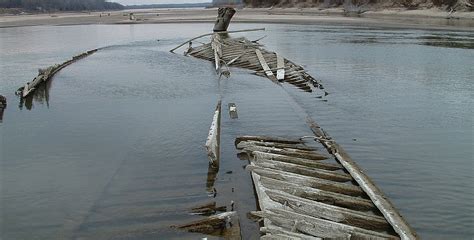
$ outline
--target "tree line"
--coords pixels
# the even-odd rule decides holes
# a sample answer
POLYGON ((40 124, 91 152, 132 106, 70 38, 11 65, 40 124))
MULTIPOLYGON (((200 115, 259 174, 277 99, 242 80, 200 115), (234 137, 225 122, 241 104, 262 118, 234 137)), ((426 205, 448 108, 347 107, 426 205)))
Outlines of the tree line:
POLYGON ((103 10, 122 9, 125 7, 120 4, 111 2, 107 2, 106 0, 0 0, 0 8, 21 8, 30 10, 41 11, 73 11, 96 10, 103 10))

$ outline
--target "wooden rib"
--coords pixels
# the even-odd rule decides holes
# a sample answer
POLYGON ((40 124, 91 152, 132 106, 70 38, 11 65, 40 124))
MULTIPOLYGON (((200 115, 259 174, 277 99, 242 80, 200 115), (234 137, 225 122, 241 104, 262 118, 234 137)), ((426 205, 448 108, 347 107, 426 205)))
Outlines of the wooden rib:
POLYGON ((265 72, 265 73, 270 80, 275 81, 277 80, 274 75, 267 63, 264 57, 259 49, 256 49, 255 51, 259 61, 262 67, 265 72))
POLYGON ((289 207, 294 211, 298 213, 328 220, 353 226, 373 230, 387 230, 391 228, 390 224, 384 218, 373 214, 365 213, 344 208, 327 204, 309 200, 280 191, 267 189, 265 192, 272 200, 289 207))
POLYGON ((285 171, 301 175, 329 180, 337 182, 347 182, 352 180, 351 176, 347 174, 324 170, 306 167, 294 164, 275 161, 262 159, 257 159, 259 160, 253 161, 256 165, 261 167, 279 170, 285 171))
POLYGON ((311 160, 300 158, 292 157, 288 157, 288 156, 270 153, 261 152, 257 151, 254 151, 250 153, 253 156, 258 156, 259 159, 264 159, 282 162, 290 163, 308 167, 310 167, 327 170, 333 171, 335 170, 339 170, 343 169, 342 165, 311 160))
POLYGON ((241 149, 248 146, 254 145, 267 147, 286 148, 290 148, 309 151, 316 151, 317 149, 312 147, 308 147, 304 145, 296 144, 290 144, 280 143, 270 142, 250 141, 243 141, 237 145, 237 149, 241 149))
POLYGON ((291 239, 308 240, 322 240, 322 238, 318 238, 295 232, 291 232, 275 225, 273 224, 268 224, 268 226, 260 228, 260 232, 267 234, 263 236, 259 239, 280 239, 287 240, 291 239))
POLYGON ((288 148, 282 149, 269 147, 259 146, 252 146, 245 149, 247 151, 257 151, 271 153, 289 156, 308 159, 317 160, 324 160, 329 158, 328 156, 318 152, 312 151, 305 151, 296 149, 292 149, 288 148))
POLYGON ((251 171, 257 175, 279 180, 283 181, 290 182, 304 186, 333 192, 347 195, 352 196, 365 196, 365 194, 361 188, 353 185, 330 181, 322 179, 310 177, 289 172, 287 172, 275 169, 270 169, 257 166, 247 165, 246 169, 251 171))
POLYGON ((324 238, 338 239, 350 236, 350 239, 369 239, 374 240, 391 239, 395 240, 400 238, 395 236, 352 226, 334 222, 301 214, 293 212, 289 210, 273 208, 269 208, 268 211, 260 212, 252 212, 253 215, 269 219, 272 223, 280 225, 285 229, 294 229, 301 233, 324 238))
POLYGON ((235 146, 236 146, 242 141, 254 141, 273 142, 280 143, 293 144, 297 144, 302 143, 304 142, 299 139, 294 139, 278 137, 262 136, 251 136, 248 135, 244 136, 238 136, 235 141, 235 146))
POLYGON ((353 197, 342 194, 326 191, 308 187, 301 186, 297 184, 273 179, 261 176, 260 181, 262 182, 263 186, 269 189, 279 190, 295 196, 332 205, 338 206, 354 210, 359 210, 368 211, 376 209, 375 205, 369 200, 358 197, 353 197))

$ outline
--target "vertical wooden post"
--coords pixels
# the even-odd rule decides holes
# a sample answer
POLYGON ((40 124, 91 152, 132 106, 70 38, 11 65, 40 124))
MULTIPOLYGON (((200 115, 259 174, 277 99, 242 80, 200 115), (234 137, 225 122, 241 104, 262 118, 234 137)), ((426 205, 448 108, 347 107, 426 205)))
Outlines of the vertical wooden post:
POLYGON ((228 31, 227 30, 227 29, 233 16, 235 13, 236 12, 234 8, 229 7, 225 7, 223 8, 219 8, 218 10, 218 14, 213 31, 216 32, 228 31))
POLYGON ((7 105, 7 101, 5 97, 1 95, 0 96, 0 123, 1 123, 3 119, 3 115, 4 109, 5 109, 7 105))

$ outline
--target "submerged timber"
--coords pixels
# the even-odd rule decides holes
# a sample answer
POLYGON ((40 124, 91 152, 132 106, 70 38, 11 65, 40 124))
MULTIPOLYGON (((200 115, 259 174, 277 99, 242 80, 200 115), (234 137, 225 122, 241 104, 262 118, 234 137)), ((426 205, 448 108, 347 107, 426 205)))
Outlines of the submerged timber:
POLYGON ((16 94, 22 98, 24 98, 28 96, 36 90, 40 84, 46 83, 48 81, 58 72, 62 69, 73 63, 91 55, 98 51, 100 49, 93 49, 75 56, 71 59, 60 64, 56 64, 52 66, 48 67, 44 69, 39 69, 38 75, 32 81, 28 82, 22 87, 17 90, 16 94))
MULTIPOLYGON (((418 239, 417 235, 383 193, 357 165, 349 156, 314 120, 307 116, 306 122, 315 136, 304 136, 291 139, 271 136, 240 136, 235 141, 235 147, 240 151, 239 156, 250 161, 246 169, 250 171, 258 199, 259 210, 250 214, 263 222, 261 239, 418 239), (319 152, 316 148, 306 145, 307 141, 317 141, 328 153, 319 152)), ((219 15, 214 29, 215 33, 205 34, 192 39, 171 50, 171 52, 184 45, 189 44, 185 54, 212 62, 218 75, 227 77, 231 74, 230 67, 238 67, 252 70, 257 75, 267 78, 276 84, 288 83, 306 92, 320 91, 326 96, 328 95, 321 83, 310 75, 300 66, 278 54, 267 50, 256 40, 252 41, 245 38, 231 38, 228 34, 227 28, 234 11, 227 9, 219 9, 219 15), (196 47, 191 46, 193 41, 204 36, 211 36, 210 42, 196 47)), ((236 110, 234 103, 229 103, 229 111, 236 110)), ((207 224, 199 222, 200 227, 211 229, 207 224)), ((235 30, 235 32, 253 31, 264 29, 235 30)), ((220 100, 215 114, 220 114, 220 100)), ((208 156, 213 156, 212 152, 208 146, 208 156)), ((214 221, 215 216, 203 221, 214 221)), ((215 131, 211 128, 209 140, 215 131)))

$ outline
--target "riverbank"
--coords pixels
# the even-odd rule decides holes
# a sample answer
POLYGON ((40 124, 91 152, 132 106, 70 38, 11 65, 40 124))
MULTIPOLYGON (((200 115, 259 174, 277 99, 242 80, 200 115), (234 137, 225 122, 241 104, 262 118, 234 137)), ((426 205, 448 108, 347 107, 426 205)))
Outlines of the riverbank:
MULTIPOLYGON (((474 29, 474 12, 457 12, 450 14, 444 11, 436 9, 414 10, 394 9, 378 11, 368 11, 356 16, 347 16, 342 8, 319 9, 315 8, 274 8, 270 9, 258 8, 246 8, 240 10, 238 15, 234 18, 232 22, 255 23, 275 23, 298 24, 345 24, 376 27, 380 26, 387 27, 456 30, 466 30, 470 31, 474 29)), ((75 12, 48 14, 14 15, 0 15, 0 28, 29 26, 52 25, 76 25, 99 24, 141 24, 205 22, 214 22, 216 9, 138 9, 106 12, 75 12), (130 20, 130 13, 134 14, 134 20, 130 20)))

